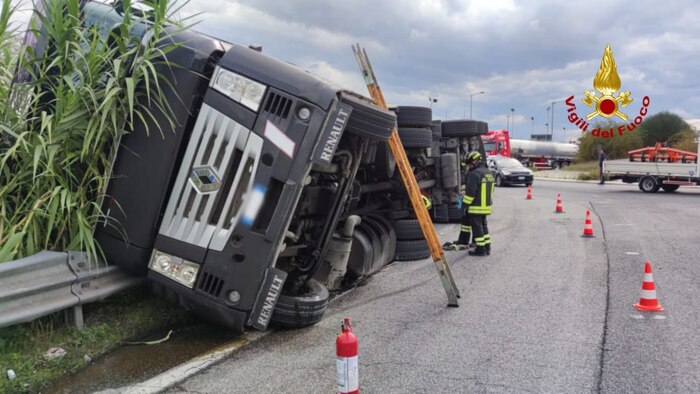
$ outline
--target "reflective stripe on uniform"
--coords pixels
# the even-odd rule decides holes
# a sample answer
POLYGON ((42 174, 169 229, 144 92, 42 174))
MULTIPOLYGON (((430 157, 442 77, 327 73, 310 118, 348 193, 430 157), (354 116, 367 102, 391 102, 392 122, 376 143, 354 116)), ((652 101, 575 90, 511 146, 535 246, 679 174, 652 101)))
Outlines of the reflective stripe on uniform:
POLYGON ((471 232, 472 230, 471 226, 463 225, 461 227, 461 231, 464 232, 471 232))
POLYGON ((492 208, 489 206, 481 207, 483 206, 470 206, 468 209, 468 213, 473 214, 478 214, 487 215, 492 213, 492 208))
POLYGON ((484 241, 483 237, 476 237, 474 240, 475 244, 478 246, 485 246, 486 244, 485 239, 484 241))
POLYGON ((463 203, 467 204, 471 204, 473 202, 474 198, 475 197, 466 196, 466 194, 463 198, 463 203))
POLYGON ((430 199, 427 197, 423 195, 422 196, 422 197, 424 204, 426 208, 426 209, 430 209, 432 204, 430 199))

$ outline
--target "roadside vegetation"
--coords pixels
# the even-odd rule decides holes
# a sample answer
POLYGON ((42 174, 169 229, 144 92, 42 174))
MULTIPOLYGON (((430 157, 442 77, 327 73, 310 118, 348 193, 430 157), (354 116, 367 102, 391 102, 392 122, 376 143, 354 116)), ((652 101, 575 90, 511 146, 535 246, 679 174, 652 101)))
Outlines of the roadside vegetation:
MULTIPOLYGON (((169 105, 162 93, 162 78, 154 67, 165 62, 164 55, 175 47, 167 41, 166 25, 183 27, 172 18, 186 3, 167 0, 139 1, 150 10, 137 16, 131 12, 131 0, 123 1, 123 18, 112 25, 87 27, 80 22, 80 0, 36 0, 45 13, 35 12, 27 29, 33 36, 51 42, 44 53, 35 52, 31 40, 24 40, 26 27, 13 24, 13 16, 19 8, 32 8, 32 2, 18 3, 12 0, 2 0, 0 7, 0 263, 30 255, 42 250, 80 250, 88 252, 94 261, 101 253, 92 235, 95 224, 120 225, 102 214, 100 207, 109 178, 110 164, 120 138, 131 130, 135 121, 151 118, 151 111, 170 112, 169 105), (128 33, 147 17, 154 35, 144 42, 128 33)), ((129 339, 188 322, 188 313, 141 290, 133 290, 99 303, 84 306, 85 330, 79 331, 71 324, 70 311, 59 312, 28 323, 0 329, 0 393, 37 392, 53 380, 87 365, 85 354, 93 360, 129 339), (65 349, 65 356, 50 360, 44 357, 46 350, 56 347, 65 349), (16 377, 10 380, 7 374, 11 368, 16 377)), ((161 129, 147 130, 152 138, 160 138, 161 129)))
POLYGON ((0 393, 14 393, 37 392, 62 376, 76 371, 90 364, 90 359, 96 359, 127 341, 138 339, 153 332, 176 328, 195 320, 186 311, 155 296, 142 289, 136 289, 125 293, 111 297, 102 302, 84 306, 85 330, 79 331, 73 325, 70 311, 56 313, 28 323, 0 329, 0 393), (59 347, 66 351, 65 356, 48 360, 44 355, 49 349, 59 347), (12 369, 16 377, 10 381, 7 376, 8 369, 12 369), (85 354, 89 357, 86 362, 85 354))
MULTIPOLYGON (((112 26, 86 26, 81 23, 79 0, 38 0, 36 4, 44 9, 43 13, 35 11, 27 30, 37 40, 49 43, 43 53, 26 44, 35 40, 20 41, 24 33, 11 24, 12 16, 16 11, 11 0, 2 0, 0 22, 0 144, 0 262, 31 255, 42 250, 85 250, 93 259, 101 254, 91 231, 99 223, 119 228, 119 224, 102 214, 100 207, 109 178, 110 164, 120 137, 129 131, 137 120, 150 118, 153 110, 170 111, 161 89, 162 79, 154 67, 173 46, 164 44, 165 28, 174 10, 169 0, 143 1, 153 9, 145 15, 132 14, 129 0, 123 2, 123 18, 112 26), (130 34, 134 25, 149 18, 154 35, 145 42, 130 34)), ((148 133, 157 135, 161 130, 151 129, 148 133)), ((23 7, 32 7, 28 1, 23 7)))
MULTIPOLYGON (((633 131, 626 131, 623 135, 612 138, 595 137, 589 132, 582 135, 579 140, 579 150, 575 162, 582 163, 598 160, 597 148, 599 144, 604 150, 609 160, 628 158, 627 151, 654 145, 658 142, 674 148, 696 152, 697 144, 695 132, 690 125, 679 116, 668 112, 661 112, 645 119, 643 123, 633 131)), ((615 130, 624 123, 609 120, 594 126, 606 130, 611 128, 615 130)))

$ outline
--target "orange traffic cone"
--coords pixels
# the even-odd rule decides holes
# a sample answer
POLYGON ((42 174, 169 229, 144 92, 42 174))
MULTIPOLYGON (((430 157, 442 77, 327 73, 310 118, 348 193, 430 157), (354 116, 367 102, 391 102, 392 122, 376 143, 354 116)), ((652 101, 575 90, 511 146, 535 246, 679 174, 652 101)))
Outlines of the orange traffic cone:
POLYGON ((533 198, 532 193, 532 189, 530 185, 528 185, 527 193, 526 198, 528 200, 532 199, 533 198))
POLYGON ((583 237, 594 237, 592 225, 592 221, 590 216, 590 212, 588 209, 586 212, 585 227, 584 225, 583 237))
POLYGON ((645 270, 640 299, 638 303, 633 306, 640 311, 657 312, 664 311, 664 308, 659 304, 656 293, 652 273, 651 263, 647 261, 645 264, 645 270))
POLYGON ((562 203, 561 196, 559 193, 557 196, 557 200, 555 213, 564 213, 562 203))

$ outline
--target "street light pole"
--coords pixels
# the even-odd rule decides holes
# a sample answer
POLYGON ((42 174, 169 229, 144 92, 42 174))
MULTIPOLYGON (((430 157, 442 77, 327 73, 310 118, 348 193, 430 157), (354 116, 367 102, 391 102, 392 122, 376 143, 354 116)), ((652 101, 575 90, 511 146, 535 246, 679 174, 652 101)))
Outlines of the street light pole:
POLYGON ((506 130, 510 132, 510 115, 507 115, 507 126, 506 130))
POLYGON ((432 108, 432 104, 438 102, 438 99, 436 98, 429 97, 430 104, 430 108, 432 108))
POLYGON ((532 135, 533 133, 534 135, 534 116, 531 116, 531 137, 532 135))
POLYGON ((565 101, 563 100, 555 100, 551 102, 551 110, 552 108, 551 115, 551 130, 552 130, 550 135, 553 135, 554 125, 554 105, 555 103, 565 101))
MULTIPOLYGON (((549 119, 550 111, 551 107, 549 105, 547 108, 547 112, 546 117, 545 119, 549 119)), ((547 122, 546 124, 546 128, 545 133, 549 133, 550 132, 549 128, 549 124, 547 122)))
POLYGON ((473 97, 476 95, 484 94, 485 92, 486 91, 481 91, 476 93, 470 94, 470 115, 469 119, 473 119, 472 115, 472 111, 473 97))
MULTIPOLYGON (((511 108, 512 118, 512 123, 511 128, 514 129, 515 118, 514 115, 514 108, 511 108)), ((515 134, 512 131, 510 133, 512 137, 515 134)))

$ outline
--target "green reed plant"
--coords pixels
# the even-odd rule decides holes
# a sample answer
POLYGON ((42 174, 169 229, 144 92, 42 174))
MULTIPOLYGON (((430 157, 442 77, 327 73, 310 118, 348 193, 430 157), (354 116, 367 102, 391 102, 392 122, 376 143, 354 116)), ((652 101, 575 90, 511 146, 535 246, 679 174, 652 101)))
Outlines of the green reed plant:
MULTIPOLYGON (((31 45, 20 44, 19 32, 9 22, 16 11, 10 4, 11 0, 2 0, 0 20, 0 136, 0 262, 27 256, 43 250, 80 250, 88 252, 93 259, 99 257, 101 252, 93 237, 93 230, 97 224, 119 227, 118 223, 103 214, 100 208, 110 176, 111 166, 120 138, 131 130, 136 122, 146 123, 158 111, 172 116, 170 106, 162 92, 167 83, 162 72, 170 67, 166 55, 176 46, 168 39, 171 32, 185 28, 172 22, 172 17, 184 5, 167 0, 139 1, 150 8, 141 12, 133 10, 130 0, 122 2, 123 14, 117 23, 98 23, 90 27, 81 22, 80 0, 40 0, 44 13, 35 10, 27 31, 50 42, 44 53, 37 53, 31 45), (139 23, 148 23, 153 34, 146 41, 131 34, 139 23), (15 69, 29 76, 24 82, 12 81, 15 69)), ((160 124, 157 129, 148 130, 149 135, 163 133, 167 125, 160 124)))

